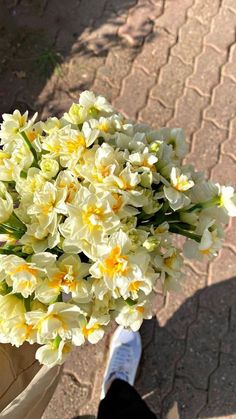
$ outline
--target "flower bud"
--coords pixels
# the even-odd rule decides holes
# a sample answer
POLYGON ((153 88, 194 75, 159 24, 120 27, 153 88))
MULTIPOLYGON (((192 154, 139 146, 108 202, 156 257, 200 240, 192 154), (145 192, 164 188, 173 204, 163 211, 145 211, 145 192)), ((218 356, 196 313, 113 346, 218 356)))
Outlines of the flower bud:
POLYGON ((53 178, 58 173, 59 169, 59 165, 57 161, 53 159, 45 158, 41 160, 40 167, 43 174, 43 176, 49 179, 53 178))

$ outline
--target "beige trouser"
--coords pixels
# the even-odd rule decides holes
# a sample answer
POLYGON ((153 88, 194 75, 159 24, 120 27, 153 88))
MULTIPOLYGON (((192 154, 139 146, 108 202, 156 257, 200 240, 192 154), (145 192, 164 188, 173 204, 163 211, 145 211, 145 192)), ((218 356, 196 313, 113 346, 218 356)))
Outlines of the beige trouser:
POLYGON ((60 367, 58 366, 50 369, 45 366, 42 367, 35 359, 36 345, 30 345, 26 343, 19 348, 13 347, 7 344, 0 344, 0 418, 9 419, 40 419, 53 394, 59 380, 60 374, 60 367))

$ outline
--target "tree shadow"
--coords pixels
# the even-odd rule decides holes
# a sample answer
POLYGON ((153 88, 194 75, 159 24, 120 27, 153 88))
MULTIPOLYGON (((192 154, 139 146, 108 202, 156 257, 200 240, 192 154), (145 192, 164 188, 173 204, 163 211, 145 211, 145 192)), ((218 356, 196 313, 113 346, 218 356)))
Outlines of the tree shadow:
POLYGON ((144 322, 141 330, 144 352, 140 375, 137 381, 136 388, 158 417, 164 418, 172 405, 177 400, 180 419, 207 418, 214 418, 236 414, 236 291, 236 277, 211 286, 198 291, 183 304, 174 314, 164 327, 160 327, 156 319, 144 322))
POLYGON ((95 419, 97 418, 93 415, 83 415, 81 416, 77 416, 71 419, 95 419))
MULTIPOLYGON (((86 58, 83 66, 88 67, 91 59, 95 57, 106 57, 110 49, 125 42, 118 34, 118 30, 124 23, 124 16, 136 4, 136 0, 70 0, 66 1, 48 0, 0 0, 0 93, 0 114, 11 111, 17 107, 22 111, 26 109, 35 111, 36 101, 44 86, 52 75, 62 76, 61 71, 61 66, 68 58, 81 56, 86 58)), ((90 87, 92 83, 91 79, 83 80, 83 68, 77 68, 76 76, 77 82, 73 84, 77 92, 90 87)), ((140 28, 140 36, 142 36, 142 28, 140 28)), ((37 110, 41 110, 37 103, 37 110)), ((129 47, 131 54, 132 46, 129 47)))

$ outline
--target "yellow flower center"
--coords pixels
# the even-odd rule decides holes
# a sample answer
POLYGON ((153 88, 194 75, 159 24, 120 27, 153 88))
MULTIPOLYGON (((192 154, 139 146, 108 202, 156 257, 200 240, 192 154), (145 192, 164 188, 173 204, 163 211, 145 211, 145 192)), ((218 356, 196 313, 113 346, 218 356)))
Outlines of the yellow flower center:
POLYGON ((4 160, 10 158, 10 155, 9 154, 2 151, 0 151, 0 164, 2 164, 4 160))
POLYGON ((112 250, 108 256, 103 262, 101 269, 102 272, 109 275, 111 277, 115 276, 116 274, 127 275, 129 268, 127 267, 127 263, 128 257, 124 255, 121 254, 121 250, 120 246, 116 246, 116 247, 112 249, 112 250))
POLYGON ((133 190, 134 188, 134 186, 133 186, 125 179, 121 176, 119 176, 120 180, 123 182, 122 189, 129 190, 133 190))
POLYGON ((116 213, 120 210, 123 204, 123 200, 122 196, 119 195, 114 193, 113 195, 112 193, 113 198, 117 201, 116 202, 112 207, 112 210, 116 213))
POLYGON ((76 151, 81 147, 86 147, 86 142, 84 136, 81 134, 80 134, 74 139, 69 139, 67 140, 65 145, 67 152, 72 153, 76 151))
POLYGON ((174 254, 172 255, 171 256, 164 259, 164 263, 168 268, 172 268, 172 266, 175 261, 176 257, 176 253, 172 253, 174 254))
POLYGON ((82 332, 85 337, 87 337, 93 333, 100 328, 100 325, 97 323, 95 323, 91 328, 87 328, 87 327, 82 328, 82 332))
POLYGON ((25 125, 26 121, 26 117, 23 115, 21 115, 18 119, 19 126, 22 127, 25 125))
POLYGON ((152 172, 156 172, 157 171, 155 165, 153 164, 147 163, 149 162, 145 159, 144 159, 142 164, 141 165, 141 166, 149 168, 152 172))
POLYGON ((22 265, 18 265, 18 267, 14 269, 11 273, 11 275, 13 275, 17 273, 24 272, 25 272, 29 273, 33 275, 37 275, 38 270, 35 268, 34 268, 27 264, 20 264, 22 265))
POLYGON ((110 172, 108 167, 104 166, 102 166, 100 170, 101 173, 103 177, 106 177, 110 175, 110 172))
POLYGON ((136 307, 136 309, 139 313, 143 314, 144 312, 144 307, 143 306, 140 306, 136 307))
POLYGON ((104 217, 104 212, 103 208, 99 207, 96 207, 91 205, 84 211, 82 216, 84 223, 88 225, 91 228, 95 228, 95 225, 97 228, 97 223, 94 223, 94 219, 99 222, 100 221, 102 221, 104 217), (93 217, 93 221, 92 219, 93 217))
POLYGON ((33 142, 37 137, 39 133, 40 132, 35 131, 31 131, 27 133, 27 136, 30 142, 33 142))
POLYGON ((54 207, 54 203, 52 202, 50 202, 46 204, 43 204, 40 206, 41 210, 44 215, 47 215, 52 212, 54 207))
POLYGON ((188 179, 182 179, 181 181, 181 178, 177 178, 177 184, 175 185, 175 189, 179 190, 177 191, 182 191, 186 190, 186 186, 188 189, 189 183, 188 179))
POLYGON ((98 125, 97 128, 101 131, 106 132, 104 133, 108 133, 110 129, 109 123, 106 121, 104 121, 104 122, 98 125))
POLYGON ((129 291, 134 292, 138 290, 139 290, 140 286, 142 283, 142 281, 135 281, 131 283, 130 282, 128 289, 129 291))
POLYGON ((204 255, 209 255, 211 252, 210 248, 201 250, 199 251, 204 255))

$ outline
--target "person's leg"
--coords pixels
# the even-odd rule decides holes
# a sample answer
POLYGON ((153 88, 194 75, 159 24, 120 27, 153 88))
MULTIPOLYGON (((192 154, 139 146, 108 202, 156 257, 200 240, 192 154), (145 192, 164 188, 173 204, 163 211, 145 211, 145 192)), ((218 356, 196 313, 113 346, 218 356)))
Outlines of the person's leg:
POLYGON ((128 383, 124 381, 119 379, 115 379, 112 383, 107 393, 105 398, 100 402, 98 414, 98 419, 156 419, 156 417, 150 410, 135 389, 128 383))
POLYGON ((98 419, 156 419, 155 415, 150 410, 137 392, 133 387, 138 366, 140 361, 142 349, 141 348, 141 339, 139 333, 130 331, 118 326, 114 334, 111 342, 109 358, 104 378, 101 399, 98 414, 98 419))

